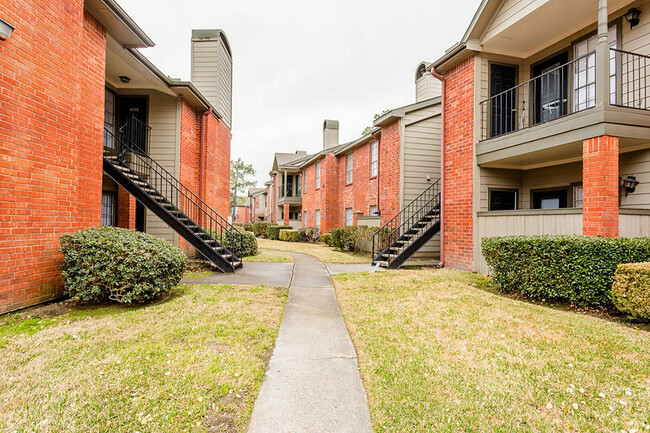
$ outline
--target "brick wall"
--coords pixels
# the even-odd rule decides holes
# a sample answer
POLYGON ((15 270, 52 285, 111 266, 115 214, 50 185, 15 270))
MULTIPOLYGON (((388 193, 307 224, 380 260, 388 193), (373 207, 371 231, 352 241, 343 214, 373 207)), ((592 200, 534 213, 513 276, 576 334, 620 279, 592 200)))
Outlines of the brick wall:
POLYGON ((345 225, 345 209, 351 208, 353 211, 353 224, 357 224, 357 218, 360 216, 369 216, 369 206, 373 205, 377 205, 377 177, 370 177, 370 143, 361 146, 354 150, 353 155, 353 181, 350 185, 346 183, 347 156, 339 157, 340 186, 342 203, 339 212, 339 225, 345 225))
POLYGON ((380 191, 379 200, 379 208, 381 211, 381 224, 385 223, 395 216, 400 210, 399 196, 400 186, 400 120, 396 121, 381 128, 381 135, 379 143, 379 187, 380 191))
MULTIPOLYGON (((230 180, 230 144, 231 134, 230 130, 223 121, 210 114, 204 116, 203 112, 197 110, 188 102, 183 100, 181 106, 180 162, 179 167, 179 180, 188 188, 221 216, 227 219, 229 214, 230 180), (203 177, 201 173, 201 142, 202 134, 204 143, 203 156, 203 177)), ((183 239, 179 237, 179 248, 189 254, 194 254, 194 248, 183 239)))
POLYGON ((474 57, 463 61, 446 73, 445 134, 445 246, 445 266, 471 271, 473 267, 473 154, 474 76, 474 57))
POLYGON ((13 0, 2 4, 2 18, 17 27, 10 38, 0 43, 0 192, 0 313, 27 306, 59 296, 63 290, 60 272, 61 256, 58 252, 60 235, 100 224, 101 201, 105 52, 105 30, 93 17, 83 11, 83 0, 13 0))
POLYGON ((250 221, 250 208, 247 206, 237 206, 236 208, 236 212, 234 222, 241 223, 245 223, 250 221))
POLYGON ((589 236, 603 236, 614 237, 618 236, 619 224, 619 141, 618 137, 602 136, 583 141, 583 234, 589 236))

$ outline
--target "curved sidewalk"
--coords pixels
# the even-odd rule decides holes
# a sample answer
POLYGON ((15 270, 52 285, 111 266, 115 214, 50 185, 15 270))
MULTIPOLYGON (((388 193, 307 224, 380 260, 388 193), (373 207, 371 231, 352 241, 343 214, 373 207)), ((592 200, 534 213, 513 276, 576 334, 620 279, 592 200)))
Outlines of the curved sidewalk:
POLYGON ((363 433, 372 431, 368 409, 367 397, 359 373, 356 354, 339 308, 329 273, 323 264, 315 257, 296 253, 287 253, 295 259, 294 275, 290 287, 289 296, 272 357, 269 362, 264 381, 257 399, 248 428, 248 433, 347 432, 363 433))

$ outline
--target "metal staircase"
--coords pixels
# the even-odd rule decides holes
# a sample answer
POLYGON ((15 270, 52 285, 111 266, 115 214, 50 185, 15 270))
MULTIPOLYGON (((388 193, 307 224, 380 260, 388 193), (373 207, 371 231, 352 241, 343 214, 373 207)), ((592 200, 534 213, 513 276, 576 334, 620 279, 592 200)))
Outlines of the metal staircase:
POLYGON ((396 269, 400 267, 435 235, 440 231, 440 180, 437 180, 382 227, 373 235, 373 265, 378 264, 389 269, 396 269))
POLYGON ((228 273, 242 266, 242 261, 238 256, 244 245, 244 235, 236 229, 215 211, 148 155, 144 151, 148 138, 149 126, 132 117, 120 130, 117 136, 105 128, 103 168, 104 172, 168 225, 189 243, 203 256, 221 271, 228 273))

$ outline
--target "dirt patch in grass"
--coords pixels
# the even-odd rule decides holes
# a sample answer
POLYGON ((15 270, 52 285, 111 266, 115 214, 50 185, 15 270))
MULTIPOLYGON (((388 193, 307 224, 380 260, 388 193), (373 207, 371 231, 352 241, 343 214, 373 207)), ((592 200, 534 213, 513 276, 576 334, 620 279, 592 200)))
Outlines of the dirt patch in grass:
POLYGON ((363 253, 340 251, 321 243, 287 242, 271 240, 262 238, 258 238, 258 244, 261 249, 301 253, 311 255, 319 258, 322 262, 329 263, 370 263, 371 259, 369 254, 363 253))
POLYGON ((4 316, 0 320, 0 416, 0 431, 84 432, 89 431, 138 431, 145 432, 194 431, 244 431, 263 377, 266 360, 271 353, 287 291, 266 287, 189 285, 179 287, 172 296, 153 305, 134 307, 108 305, 96 307, 75 305, 71 302, 55 307, 51 305, 4 316))
POLYGON ((457 431, 640 431, 650 428, 650 333, 631 324, 572 311, 566 311, 493 294, 489 279, 478 275, 445 270, 421 269, 333 276, 340 304, 358 353, 360 366, 368 394, 375 431, 405 432, 457 431))

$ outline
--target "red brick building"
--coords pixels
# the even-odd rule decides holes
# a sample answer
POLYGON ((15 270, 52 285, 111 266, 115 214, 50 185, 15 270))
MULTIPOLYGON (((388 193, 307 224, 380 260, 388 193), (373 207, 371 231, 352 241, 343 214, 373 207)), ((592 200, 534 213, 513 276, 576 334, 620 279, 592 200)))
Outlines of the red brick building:
MULTIPOLYGON (((142 150, 216 210, 228 214, 230 119, 229 105, 217 100, 210 101, 198 89, 210 90, 210 78, 200 79, 201 71, 196 70, 196 84, 169 79, 135 49, 151 47, 154 43, 113 0, 26 1, 9 0, 0 11, 0 18, 15 28, 9 38, 0 41, 0 210, 0 221, 0 313, 49 300, 61 295, 63 290, 60 272, 59 236, 85 228, 105 224, 146 230, 183 246, 171 229, 102 172, 103 150, 114 145, 112 138, 133 117, 148 127, 142 150)), ((222 31, 194 34, 192 44, 211 43, 228 44, 222 31)))
POLYGON ((625 1, 612 3, 599 14, 599 2, 579 1, 514 2, 505 0, 484 0, 462 40, 428 68, 443 79, 444 131, 443 139, 444 185, 443 214, 444 252, 442 260, 446 266, 470 271, 489 272, 480 248, 481 239, 492 236, 561 234, 634 237, 650 235, 650 110, 646 95, 650 89, 646 70, 641 66, 650 53, 650 32, 647 25, 648 16, 641 14, 639 23, 628 22, 623 16, 632 6, 643 7, 639 2, 625 1))
MULTIPOLYGON (((416 74, 416 103, 389 111, 375 121, 371 132, 353 141, 339 144, 339 126, 337 121, 325 120, 323 127, 323 151, 309 155, 305 152, 277 153, 272 167, 268 193, 270 198, 269 217, 271 221, 294 227, 318 226, 323 232, 347 225, 366 225, 378 227, 389 221, 405 206, 440 178, 440 116, 441 112, 440 83, 425 71, 425 64, 420 64, 416 74)), ((435 258, 439 253, 439 240, 436 236, 420 251, 420 255, 435 258)))

